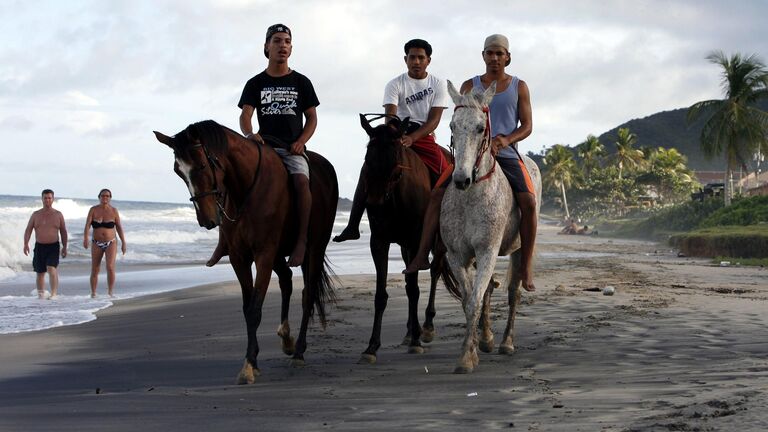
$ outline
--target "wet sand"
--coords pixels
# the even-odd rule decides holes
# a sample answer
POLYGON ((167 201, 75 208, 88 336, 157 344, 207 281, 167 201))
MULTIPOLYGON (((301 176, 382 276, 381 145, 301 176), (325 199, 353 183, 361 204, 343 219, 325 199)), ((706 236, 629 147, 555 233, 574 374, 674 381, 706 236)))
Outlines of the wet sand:
MULTIPOLYGON (((539 237, 536 293, 525 293, 516 324, 516 352, 511 356, 481 353, 479 366, 472 375, 453 375, 465 323, 459 304, 439 287, 436 322, 437 336, 422 355, 408 354, 400 342, 405 332, 406 300, 402 276, 390 274, 389 304, 384 319, 382 347, 375 365, 358 365, 357 360, 369 341, 372 320, 374 281, 372 276, 341 277, 337 291, 338 303, 329 310, 330 325, 323 331, 316 322, 310 329, 305 368, 292 368, 281 350, 275 332, 279 323, 279 289, 271 286, 259 331, 261 376, 250 386, 233 385, 246 347, 239 288, 230 282, 122 301, 98 314, 96 322, 29 333, 0 335, 0 431, 133 431, 137 429, 176 431, 247 430, 269 431, 378 430, 655 431, 682 430, 762 431, 768 429, 768 274, 768 269, 714 265, 705 260, 678 257, 673 250, 653 243, 555 234, 558 228, 542 225, 539 237), (599 290, 608 285, 615 286, 615 296, 604 296, 599 290)), ((496 343, 503 331, 506 294, 497 289, 494 298, 496 343)), ((291 315, 293 331, 299 330, 299 289, 295 289, 291 315)), ((421 315, 426 301, 427 276, 422 275, 421 315)))

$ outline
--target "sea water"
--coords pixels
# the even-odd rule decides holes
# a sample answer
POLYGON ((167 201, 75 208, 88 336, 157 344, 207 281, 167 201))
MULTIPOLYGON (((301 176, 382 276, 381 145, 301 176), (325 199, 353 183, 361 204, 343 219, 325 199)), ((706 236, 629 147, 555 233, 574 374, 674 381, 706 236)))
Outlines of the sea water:
MULTIPOLYGON (((31 214, 43 206, 39 197, 0 195, 0 334, 39 330, 59 326, 76 324, 93 320, 97 311, 112 305, 113 300, 148 295, 212 283, 235 280, 234 272, 226 260, 211 269, 203 266, 217 243, 218 230, 207 230, 198 226, 193 205, 186 203, 162 203, 113 200, 112 205, 118 209, 125 234, 128 251, 125 255, 117 253, 117 279, 114 299, 107 297, 105 268, 103 264, 98 287, 99 297, 91 300, 89 284, 90 251, 83 248, 83 236, 87 214, 91 206, 98 204, 97 199, 56 198, 53 207, 63 213, 69 236, 68 256, 60 260, 59 268, 60 280, 58 297, 53 300, 38 300, 35 285, 35 274, 31 269, 32 251, 28 257, 23 254, 23 235, 31 214)), ((364 217, 361 227, 361 240, 329 244, 327 253, 333 272, 338 275, 375 273, 369 249, 369 233, 367 221, 364 217)), ((389 272, 399 272, 404 268, 398 247, 394 244, 390 251, 389 272)), ((334 226, 334 236, 347 225, 349 211, 338 211, 334 226)), ((34 246, 34 233, 29 244, 32 250, 34 246)), ((294 270, 294 274, 300 274, 300 270, 294 270)))

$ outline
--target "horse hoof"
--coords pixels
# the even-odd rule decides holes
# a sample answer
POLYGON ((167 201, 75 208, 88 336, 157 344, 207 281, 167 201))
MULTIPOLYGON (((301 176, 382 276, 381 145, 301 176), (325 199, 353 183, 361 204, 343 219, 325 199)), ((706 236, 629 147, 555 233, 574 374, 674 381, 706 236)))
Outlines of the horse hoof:
POLYGON ((499 354, 508 355, 510 355, 514 353, 515 349, 513 345, 501 345, 499 348, 499 354))
POLYGON ((491 338, 491 340, 485 341, 480 341, 478 347, 481 351, 487 353, 491 353, 494 349, 494 342, 491 338))
POLYGON ((293 355, 295 352, 295 338, 293 337, 289 337, 288 340, 284 339, 282 339, 281 346, 282 350, 285 355, 293 355))
POLYGON ((292 358, 290 362, 291 367, 296 368, 301 368, 305 366, 306 364, 304 359, 302 358, 292 358))
POLYGON ((429 329, 423 328, 425 329, 422 329, 421 337, 420 338, 422 342, 429 343, 433 341, 435 334, 435 333, 434 329, 429 329))
POLYGON ((424 348, 420 346, 409 346, 408 351, 409 354, 423 354, 424 352, 424 348))
POLYGON ((358 364, 375 364, 376 362, 376 356, 371 354, 363 353, 365 354, 362 354, 358 362, 358 364))
POLYGON ((237 385, 250 384, 255 384, 255 378, 260 375, 260 370, 257 368, 253 368, 246 359, 243 367, 238 375, 236 382, 237 385))
POLYGON ((473 368, 468 367, 464 366, 458 366, 454 369, 453 373, 456 374, 468 374, 473 372, 473 368))

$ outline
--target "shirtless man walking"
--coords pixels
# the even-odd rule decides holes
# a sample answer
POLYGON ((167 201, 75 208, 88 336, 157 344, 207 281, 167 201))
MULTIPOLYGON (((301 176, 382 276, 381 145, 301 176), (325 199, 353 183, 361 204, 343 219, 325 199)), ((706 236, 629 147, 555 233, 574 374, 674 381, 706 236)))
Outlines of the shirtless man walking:
POLYGON ((30 251, 29 242, 33 229, 35 234, 35 241, 33 261, 33 267, 36 274, 36 285, 39 299, 45 299, 45 294, 44 284, 45 274, 48 273, 52 299, 56 298, 58 291, 58 278, 57 267, 59 263, 59 254, 65 258, 67 254, 67 242, 68 238, 64 218, 62 213, 52 208, 54 197, 54 191, 45 188, 42 192, 42 200, 43 208, 34 212, 31 216, 24 234, 24 254, 28 256, 30 251))

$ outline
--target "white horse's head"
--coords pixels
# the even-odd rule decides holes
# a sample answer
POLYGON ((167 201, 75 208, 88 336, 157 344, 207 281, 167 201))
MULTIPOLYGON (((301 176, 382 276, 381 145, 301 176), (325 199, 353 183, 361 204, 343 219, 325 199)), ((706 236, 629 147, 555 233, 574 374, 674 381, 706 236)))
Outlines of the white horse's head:
POLYGON ((477 179, 480 170, 487 170, 492 166, 493 160, 490 151, 490 115, 487 107, 495 94, 496 88, 495 80, 486 91, 476 88, 464 95, 458 92, 450 81, 448 81, 448 91, 456 106, 450 125, 452 132, 452 144, 455 156, 455 168, 453 174, 453 181, 458 189, 466 189, 477 179), (490 158, 490 167, 487 159, 490 158))

